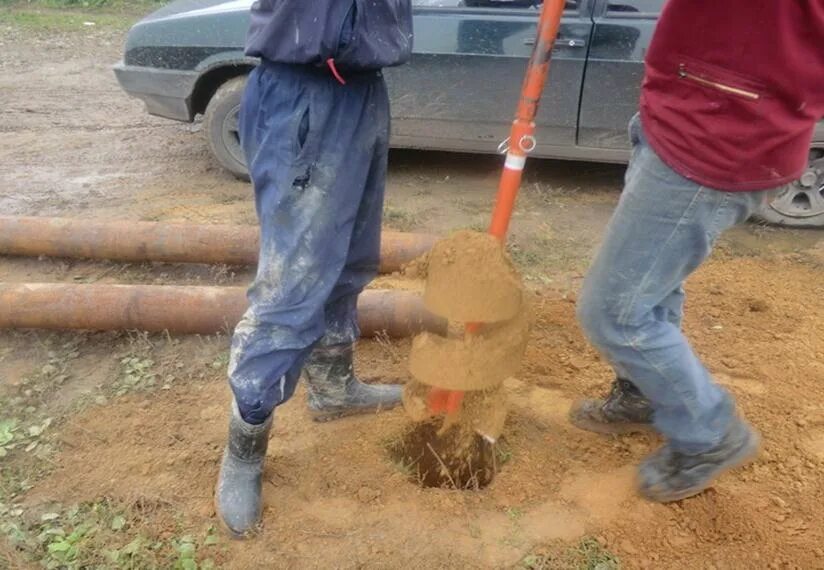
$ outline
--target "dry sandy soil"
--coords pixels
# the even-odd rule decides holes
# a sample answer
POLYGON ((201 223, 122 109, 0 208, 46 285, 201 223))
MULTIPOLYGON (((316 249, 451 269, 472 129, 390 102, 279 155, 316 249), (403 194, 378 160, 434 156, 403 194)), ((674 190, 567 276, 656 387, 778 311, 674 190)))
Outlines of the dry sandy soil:
MULTIPOLYGON (((757 462, 727 475, 702 496, 665 506, 643 502, 633 491, 634 465, 661 442, 653 436, 604 437, 575 430, 564 419, 572 400, 604 391, 611 371, 585 343, 574 320, 575 292, 620 188, 621 167, 545 161, 532 167, 514 226, 513 255, 537 296, 536 320, 522 375, 506 382, 511 406, 497 478, 481 492, 419 488, 385 451, 410 424, 401 411, 319 425, 311 423, 300 394, 278 412, 265 479, 265 507, 262 535, 248 543, 200 541, 197 555, 225 568, 616 568, 824 568, 824 476, 824 309, 821 232, 796 232, 753 226, 737 230, 724 240, 713 260, 688 283, 686 331, 716 377, 735 394, 742 410, 764 434, 764 449, 757 462)), ((200 536, 215 524, 211 495, 223 443, 229 394, 224 377, 228 338, 104 333, 15 332, 0 333, 0 419, 54 418, 30 454, 19 445, 0 461, 0 527, 9 539, 0 549, 0 565, 28 567, 29 556, 46 556, 42 541, 32 546, 9 530, 12 526, 36 534, 48 520, 66 520, 69 505, 106 505, 126 514, 125 524, 106 536, 112 548, 121 548, 139 534, 166 543, 185 533, 200 536)), ((0 24, 0 212, 5 215, 53 215, 113 219, 253 223, 250 189, 213 166, 197 128, 152 118, 119 91, 109 67, 119 56, 122 33, 105 29, 47 32, 0 24)), ((392 228, 438 232, 483 225, 494 190, 498 159, 397 151, 392 157, 386 222, 392 228)), ((237 284, 249 281, 250 270, 0 258, 0 281, 119 282, 237 284)), ((362 341, 357 368, 366 376, 405 380, 408 342, 362 341)), ((378 286, 419 287, 396 276, 379 280, 378 286)))

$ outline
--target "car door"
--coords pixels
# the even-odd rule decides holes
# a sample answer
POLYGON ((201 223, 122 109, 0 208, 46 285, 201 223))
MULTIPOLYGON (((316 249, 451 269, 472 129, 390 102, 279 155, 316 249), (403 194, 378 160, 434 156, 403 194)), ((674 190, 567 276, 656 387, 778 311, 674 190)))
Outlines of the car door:
POLYGON ((618 151, 613 154, 605 153, 604 158, 627 158, 629 146, 627 125, 633 114, 637 111, 645 57, 659 14, 666 0, 598 0, 593 14, 594 26, 582 94, 578 140, 578 146, 618 151))
MULTIPOLYGON (((393 144, 397 146, 485 152, 494 152, 500 142, 507 137, 528 61, 535 39, 540 6, 530 6, 531 2, 520 0, 413 0, 415 33, 414 53, 411 62, 403 67, 386 71, 393 107, 393 144)), ((539 144, 535 154, 552 156, 554 147, 570 149, 575 145, 579 99, 592 23, 590 12, 593 0, 569 0, 553 56, 550 86, 544 97, 537 119, 539 144)))

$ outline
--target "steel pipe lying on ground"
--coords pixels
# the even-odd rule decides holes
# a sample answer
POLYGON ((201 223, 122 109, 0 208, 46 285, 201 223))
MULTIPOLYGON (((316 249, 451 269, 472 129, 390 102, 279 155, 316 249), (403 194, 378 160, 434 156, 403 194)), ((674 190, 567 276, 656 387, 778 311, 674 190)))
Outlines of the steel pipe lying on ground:
MULTIPOLYGON (((259 238, 258 227, 231 225, 170 224, 165 223, 124 221, 104 222, 61 218, 16 217, 0 217, 0 255, 41 256, 90 259, 105 259, 130 262, 150 261, 238 265, 252 265, 257 263, 259 238)), ((403 265, 428 252, 437 239, 433 235, 395 232, 382 232, 380 272, 385 273, 396 271, 403 265)))
MULTIPOLYGON (((246 288, 232 287, 134 285, 16 284, 0 282, 0 328, 16 328, 163 331, 208 334, 229 330, 237 324, 247 307, 246 288)), ((412 292, 389 290, 367 290, 361 294, 358 305, 359 321, 363 336, 374 336, 384 332, 392 337, 407 337, 426 330, 445 334, 446 321, 426 311, 421 296, 412 292)))

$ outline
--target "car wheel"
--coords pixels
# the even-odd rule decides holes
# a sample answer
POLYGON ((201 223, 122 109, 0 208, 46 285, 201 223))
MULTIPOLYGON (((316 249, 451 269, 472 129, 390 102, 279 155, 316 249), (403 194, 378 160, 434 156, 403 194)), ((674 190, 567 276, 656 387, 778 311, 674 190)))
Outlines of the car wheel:
POLYGON ((246 76, 231 79, 219 87, 210 101, 204 115, 204 125, 210 149, 217 160, 222 166, 238 178, 249 180, 249 175, 239 137, 238 123, 241 101, 246 82, 246 76))
POLYGON ((809 228, 824 227, 824 149, 814 149, 810 155, 810 165, 798 181, 788 185, 769 203, 764 205, 755 216, 767 222, 790 227, 809 228))

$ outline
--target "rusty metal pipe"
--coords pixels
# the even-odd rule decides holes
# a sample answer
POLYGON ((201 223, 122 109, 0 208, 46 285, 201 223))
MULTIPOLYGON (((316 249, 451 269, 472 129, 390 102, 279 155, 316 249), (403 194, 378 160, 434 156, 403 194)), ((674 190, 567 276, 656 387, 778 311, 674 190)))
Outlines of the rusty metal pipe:
MULTIPOLYGON (((62 218, 16 217, 0 217, 0 255, 39 256, 91 259, 106 259, 130 262, 154 261, 238 265, 252 265, 257 263, 259 239, 258 229, 254 226, 180 224, 122 221, 104 222, 62 218)), ((386 273, 397 271, 403 265, 429 251, 437 238, 431 235, 384 231, 382 235, 380 271, 386 273)))
MULTIPOLYGON (((240 319, 247 307, 246 289, 238 287, 208 287, 136 285, 14 284, 0 282, 0 329, 13 328, 113 330, 137 330, 208 334, 231 329, 240 319)), ((360 297, 358 307, 362 336, 375 336, 383 331, 391 337, 405 337, 427 330, 445 334, 446 321, 427 312, 419 294, 404 291, 367 290, 360 297)))

